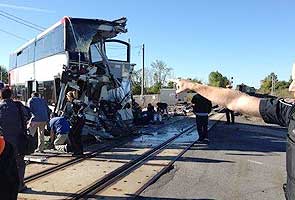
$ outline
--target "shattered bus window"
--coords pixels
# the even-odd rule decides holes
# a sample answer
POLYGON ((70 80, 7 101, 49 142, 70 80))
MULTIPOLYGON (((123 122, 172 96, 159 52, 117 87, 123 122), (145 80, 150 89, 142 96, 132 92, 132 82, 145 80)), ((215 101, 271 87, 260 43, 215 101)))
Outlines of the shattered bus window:
POLYGON ((91 62, 94 63, 102 62, 103 60, 103 59, 100 52, 99 53, 99 48, 101 48, 99 44, 100 43, 95 43, 97 44, 92 44, 90 47, 91 58, 91 62))

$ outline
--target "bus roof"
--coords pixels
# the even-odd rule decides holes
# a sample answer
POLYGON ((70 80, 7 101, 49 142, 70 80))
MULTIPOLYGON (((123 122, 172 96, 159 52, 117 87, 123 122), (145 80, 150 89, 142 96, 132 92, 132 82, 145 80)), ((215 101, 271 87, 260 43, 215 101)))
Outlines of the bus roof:
MULTIPOLYGON (((87 24, 102 24, 113 25, 116 23, 123 24, 125 27, 126 22, 126 18, 123 17, 119 19, 112 21, 104 20, 100 19, 96 19, 78 18, 74 18, 66 16, 64 17, 53 25, 48 28, 39 34, 34 38, 30 40, 21 46, 11 54, 15 54, 22 50, 30 44, 37 40, 41 38, 49 32, 58 26, 65 23, 67 20, 73 22, 71 21, 79 22, 87 24)), ((127 31, 126 29, 125 33, 127 31)))
POLYGON ((34 42, 36 40, 37 40, 48 33, 49 32, 55 28, 62 23, 60 22, 62 21, 59 21, 53 25, 45 30, 39 34, 34 38, 33 38, 21 46, 16 50, 11 54, 13 54, 17 53, 26 47, 30 44, 34 42))

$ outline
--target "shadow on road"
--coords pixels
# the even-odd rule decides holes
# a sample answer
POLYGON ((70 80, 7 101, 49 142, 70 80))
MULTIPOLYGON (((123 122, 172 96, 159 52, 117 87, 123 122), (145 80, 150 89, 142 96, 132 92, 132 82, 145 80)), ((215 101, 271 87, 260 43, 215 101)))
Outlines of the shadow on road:
MULTIPOLYGON (((286 152, 286 143, 285 136, 287 131, 285 128, 277 127, 264 126, 248 124, 241 124, 237 123, 233 125, 226 125, 222 122, 209 131, 210 145, 196 145, 191 148, 191 150, 209 150, 216 151, 223 150, 253 152, 258 152, 256 153, 233 153, 233 155, 246 155, 263 156, 263 153, 280 152, 286 152)), ((227 154, 231 155, 230 153, 227 154)))

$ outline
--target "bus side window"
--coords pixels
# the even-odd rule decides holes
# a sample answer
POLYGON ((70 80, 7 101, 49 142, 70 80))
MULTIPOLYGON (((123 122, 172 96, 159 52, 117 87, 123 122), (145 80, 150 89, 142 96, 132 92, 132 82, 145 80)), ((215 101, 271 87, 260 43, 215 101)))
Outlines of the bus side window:
POLYGON ((25 85, 15 85, 17 86, 13 86, 13 98, 20 101, 26 102, 27 100, 27 91, 25 85))

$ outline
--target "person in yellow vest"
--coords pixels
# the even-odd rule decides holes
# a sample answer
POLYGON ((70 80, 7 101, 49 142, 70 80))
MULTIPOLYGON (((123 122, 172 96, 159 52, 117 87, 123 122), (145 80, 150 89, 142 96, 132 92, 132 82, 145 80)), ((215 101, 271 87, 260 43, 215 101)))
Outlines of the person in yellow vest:
POLYGON ((18 192, 19 186, 19 180, 17 167, 15 155, 14 150, 11 144, 5 140, 2 134, 2 130, 0 126, 0 199, 15 200, 17 199, 18 192))

